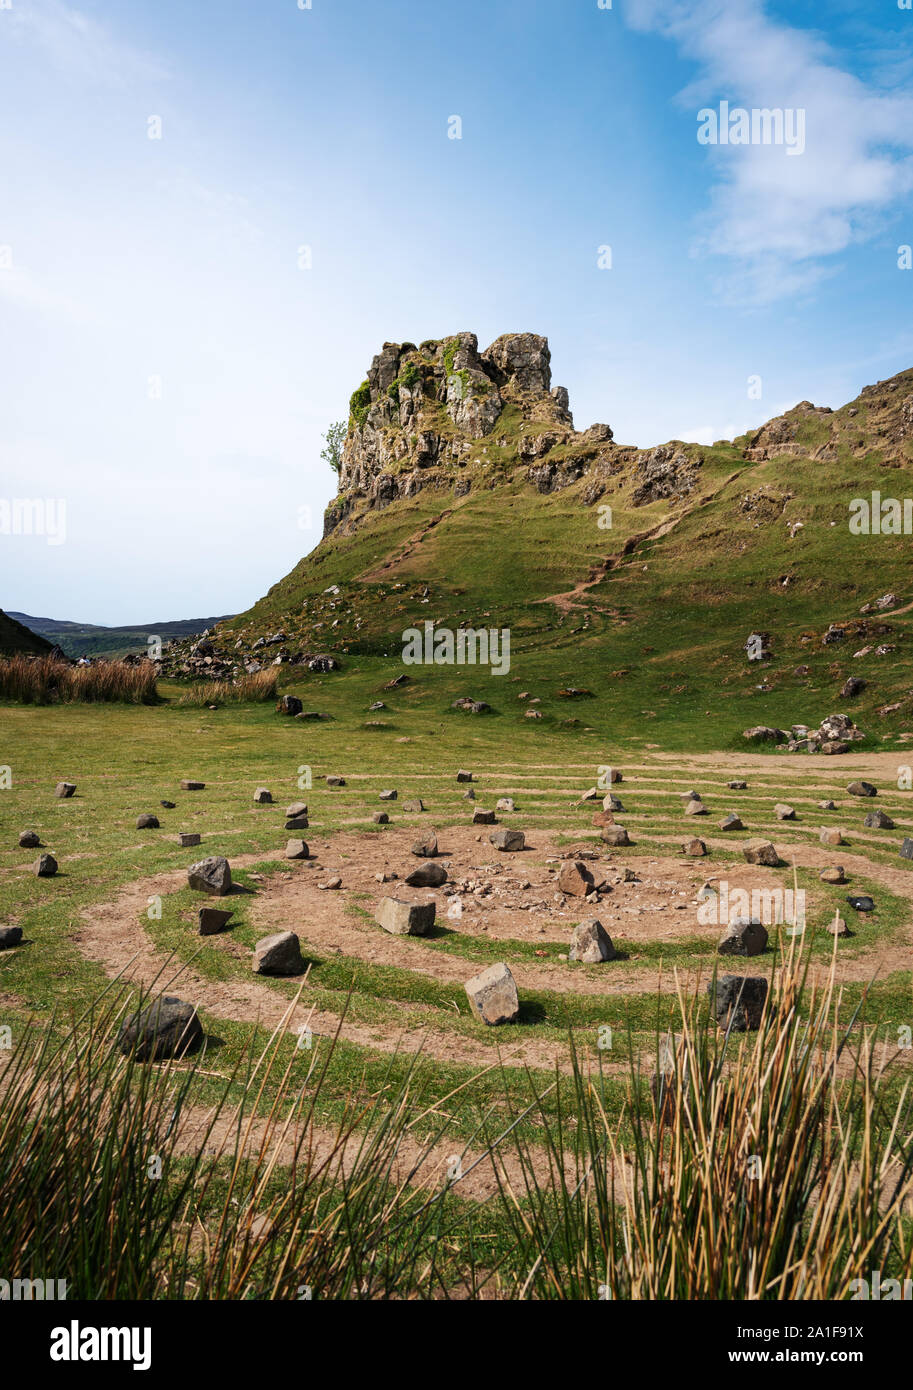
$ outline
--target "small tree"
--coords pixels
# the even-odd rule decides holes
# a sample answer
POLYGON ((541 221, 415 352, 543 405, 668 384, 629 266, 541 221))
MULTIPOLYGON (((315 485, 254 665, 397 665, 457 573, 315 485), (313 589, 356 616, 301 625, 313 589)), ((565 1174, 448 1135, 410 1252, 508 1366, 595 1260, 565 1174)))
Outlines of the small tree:
POLYGON ((339 474, 342 458, 342 449, 347 431, 345 423, 340 421, 332 424, 322 437, 326 442, 326 447, 321 450, 320 456, 335 472, 339 474))

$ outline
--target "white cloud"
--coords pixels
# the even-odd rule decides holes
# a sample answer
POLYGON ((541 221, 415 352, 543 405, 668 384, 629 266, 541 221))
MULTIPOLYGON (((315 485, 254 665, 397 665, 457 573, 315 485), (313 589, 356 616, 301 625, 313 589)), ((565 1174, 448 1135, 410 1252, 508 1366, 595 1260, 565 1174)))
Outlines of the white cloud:
POLYGON ((673 6, 654 0, 631 0, 627 14, 634 27, 662 34, 676 43, 682 55, 699 63, 699 74, 678 97, 679 104, 694 111, 727 99, 733 107, 805 110, 807 145, 803 154, 790 156, 782 145, 711 145, 704 147, 718 179, 695 246, 697 253, 728 257, 738 266, 719 283, 721 298, 758 304, 807 291, 833 270, 821 261, 872 235, 888 213, 913 191, 913 97, 874 87, 840 66, 837 57, 819 37, 774 20, 765 13, 763 0, 684 0, 673 6))

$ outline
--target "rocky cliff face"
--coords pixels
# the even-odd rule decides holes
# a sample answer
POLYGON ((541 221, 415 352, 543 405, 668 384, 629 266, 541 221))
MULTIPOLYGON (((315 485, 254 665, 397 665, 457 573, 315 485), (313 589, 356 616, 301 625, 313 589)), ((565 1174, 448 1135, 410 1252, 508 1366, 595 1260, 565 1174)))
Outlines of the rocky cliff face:
POLYGON ((562 466, 541 463, 544 457, 559 448, 576 456, 562 459, 563 475, 575 482, 595 456, 612 442, 612 430, 600 424, 579 435, 574 429, 566 388, 551 385, 550 350, 546 338, 530 333, 503 335, 480 353, 475 334, 461 333, 441 340, 386 345, 372 361, 365 383, 353 394, 340 474, 340 495, 327 511, 325 535, 357 510, 384 506, 400 496, 408 496, 428 486, 452 485, 458 497, 471 489, 470 465, 527 466, 532 484, 547 492, 562 484, 562 466))

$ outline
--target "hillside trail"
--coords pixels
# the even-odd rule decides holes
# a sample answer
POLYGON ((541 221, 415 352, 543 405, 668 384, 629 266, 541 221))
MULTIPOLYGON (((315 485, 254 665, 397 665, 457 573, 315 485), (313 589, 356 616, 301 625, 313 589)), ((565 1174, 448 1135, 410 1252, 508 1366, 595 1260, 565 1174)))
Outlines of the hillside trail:
POLYGON ((431 531, 452 515, 463 503, 457 503, 428 520, 422 527, 405 541, 399 554, 393 556, 371 570, 365 571, 358 576, 359 582, 377 582, 390 577, 390 571, 403 564, 411 557, 417 547, 431 531))
POLYGON ((634 534, 625 541, 620 552, 604 557, 600 563, 590 569, 587 578, 579 582, 572 590, 538 599, 536 603, 551 603, 564 613, 576 608, 586 607, 580 601, 587 591, 599 584, 615 569, 643 542, 659 539, 670 533, 684 520, 716 498, 732 482, 753 465, 749 464, 728 475, 715 489, 699 498, 675 517, 668 519, 645 531, 634 534))

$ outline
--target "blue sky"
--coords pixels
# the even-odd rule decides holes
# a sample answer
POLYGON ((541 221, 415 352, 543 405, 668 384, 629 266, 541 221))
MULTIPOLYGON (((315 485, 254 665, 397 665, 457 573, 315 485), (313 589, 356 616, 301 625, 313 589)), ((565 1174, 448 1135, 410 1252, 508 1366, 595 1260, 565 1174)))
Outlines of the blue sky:
POLYGON ((621 443, 729 437, 806 398, 836 407, 871 382, 913 365, 913 272, 898 270, 897 246, 913 243, 913 13, 890 1, 770 4, 757 0, 613 0, 466 0, 454 7, 414 0, 313 0, 309 11, 293 0, 78 0, 0 0, 0 498, 66 499, 66 543, 0 533, 0 605, 10 610, 111 624, 242 610, 315 546, 335 480, 319 457, 322 432, 339 417, 381 343, 474 331, 483 347, 503 331, 536 331, 550 337, 554 382, 568 386, 577 427, 606 420, 621 443), (806 150, 699 145, 697 111, 721 103, 806 110, 806 150), (597 267, 601 245, 612 246, 612 269, 597 267), (448 119, 461 117, 462 139, 448 139, 448 119), (762 399, 749 398, 748 377, 761 377, 762 399), (148 139, 150 117, 161 118, 161 140, 148 139), (301 246, 310 247, 311 269, 299 268, 301 246))

